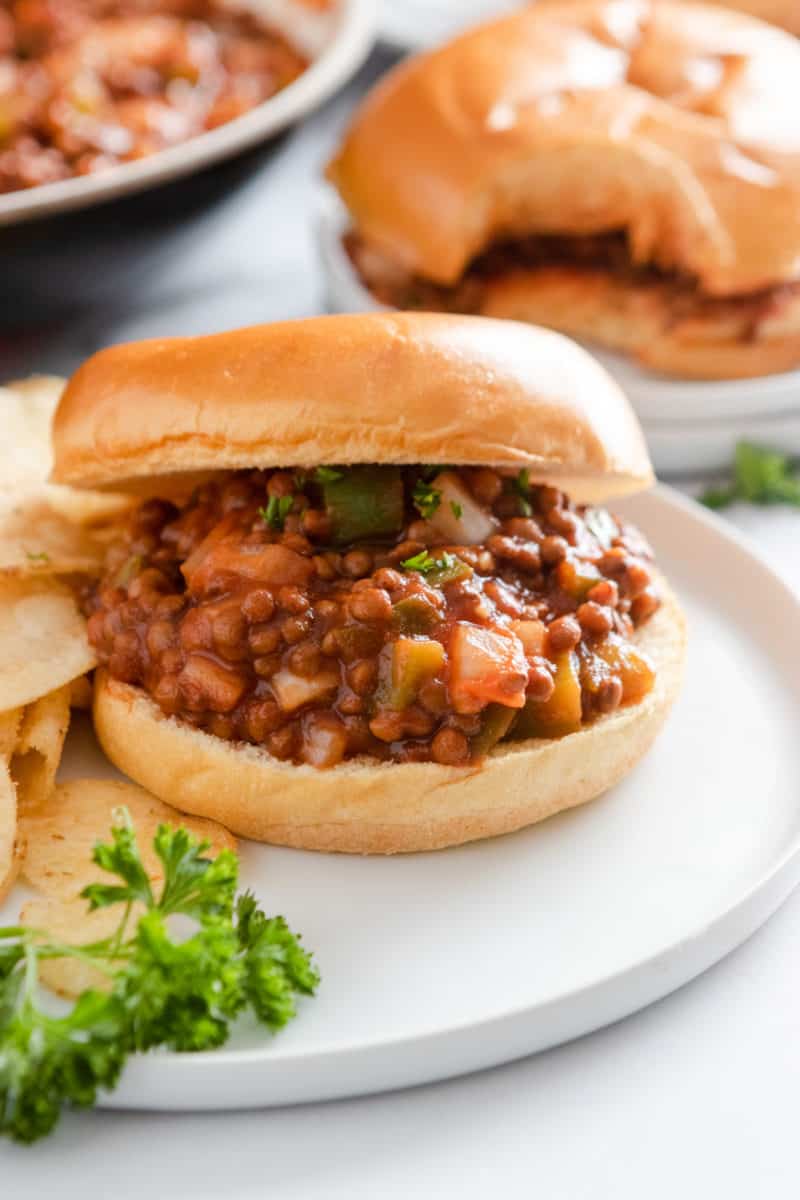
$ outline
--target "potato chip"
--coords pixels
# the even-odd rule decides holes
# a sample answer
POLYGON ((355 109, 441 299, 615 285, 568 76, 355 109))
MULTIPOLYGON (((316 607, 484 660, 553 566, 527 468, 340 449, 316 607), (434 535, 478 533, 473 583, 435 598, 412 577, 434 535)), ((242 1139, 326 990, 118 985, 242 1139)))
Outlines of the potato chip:
MULTIPOLYGON (((163 878, 163 870, 151 844, 158 824, 182 825, 198 837, 211 843, 211 854, 225 849, 236 849, 236 838, 213 821, 183 815, 136 786, 124 782, 86 779, 59 785, 42 811, 21 815, 20 831, 27 844, 22 874, 43 896, 24 905, 20 918, 23 924, 46 932, 50 937, 73 945, 107 938, 117 927, 122 909, 118 906, 91 912, 79 893, 92 881, 108 882, 110 877, 92 862, 91 854, 97 841, 109 841, 115 810, 125 805, 131 817, 146 870, 155 885, 163 878)), ((109 979, 94 966, 66 958, 45 960, 41 965, 41 980, 59 994, 75 997, 88 987, 107 988, 109 979)), ((139 917, 140 906, 132 906, 131 920, 139 917)))
POLYGON ((20 827, 27 846, 23 872, 28 882, 47 897, 58 899, 73 899, 88 884, 95 881, 108 882, 109 876, 92 862, 92 851, 98 840, 109 841, 115 810, 124 805, 129 811, 145 866, 152 879, 163 878, 161 864, 152 848, 152 840, 159 823, 185 827, 197 837, 209 841, 215 854, 226 848, 236 849, 236 838, 216 822, 182 814, 140 788, 122 781, 83 779, 59 784, 43 809, 21 815, 20 827))
POLYGON ((37 810, 46 803, 54 788, 56 775, 70 721, 70 684, 36 701, 25 709, 14 750, 10 762, 10 770, 17 789, 17 806, 20 814, 37 810))
POLYGON ((50 433, 53 415, 64 386, 64 379, 48 376, 36 376, 0 387, 0 427, 3 431, 3 454, 0 460, 0 491, 13 497, 17 503, 24 498, 46 500, 51 509, 71 522, 83 525, 101 524, 113 520, 128 509, 132 502, 129 497, 75 489, 47 483, 52 465, 52 457, 50 433))
POLYGON ((52 419, 65 381, 54 377, 38 376, 0 388, 0 420, 5 436, 4 452, 0 469, 0 488, 24 491, 33 484, 46 482, 52 463, 50 436, 52 419))
POLYGON ((70 685, 70 704, 72 708, 83 710, 87 710, 91 709, 93 700, 93 691, 92 680, 87 674, 72 681, 70 685))
POLYGON ((20 865, 22 844, 17 822, 16 792, 6 764, 0 759, 0 902, 4 899, 14 883, 20 865))
POLYGON ((20 708, 0 713, 0 760, 10 760, 17 742, 18 735, 23 715, 25 709, 20 708))
MULTIPOLYGON (((49 938, 69 944, 80 944, 102 939, 111 935, 117 927, 120 919, 120 908, 102 909, 90 913, 86 900, 74 898, 70 900, 38 899, 25 903, 20 914, 20 922, 28 927, 45 931, 49 938)), ((40 959, 38 973, 43 984, 62 996, 75 997, 88 988, 103 990, 109 986, 108 976, 92 964, 72 958, 40 959)))
POLYGON ((50 578, 0 579, 0 712, 31 703, 82 675, 94 665, 94 655, 88 641, 85 622, 70 591, 50 578))
POLYGON ((100 574, 105 553, 105 541, 87 530, 73 524, 57 512, 44 500, 30 497, 19 500, 0 494, 0 577, 9 575, 24 576, 43 574, 100 574))

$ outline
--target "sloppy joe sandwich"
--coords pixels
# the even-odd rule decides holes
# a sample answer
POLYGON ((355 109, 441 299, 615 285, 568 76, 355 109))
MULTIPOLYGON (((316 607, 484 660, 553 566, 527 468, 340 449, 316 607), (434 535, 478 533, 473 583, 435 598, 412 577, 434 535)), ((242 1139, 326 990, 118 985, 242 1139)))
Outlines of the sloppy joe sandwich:
POLYGON ((517 829, 600 794, 629 771, 655 738, 679 686, 684 646, 683 619, 642 535, 600 504, 651 484, 651 468, 636 420, 616 384, 590 356, 560 335, 520 324, 434 314, 374 314, 293 321, 200 338, 159 340, 108 349, 88 360, 67 385, 54 422, 54 479, 77 488, 114 489, 142 497, 121 537, 109 547, 102 578, 83 595, 90 639, 99 662, 94 702, 95 729, 109 758, 132 778, 171 804, 259 840, 313 849, 384 853, 438 848, 517 829))
POLYGON ((800 364, 800 67, 800 43, 785 32, 738 12, 674 0, 576 0, 572 3, 535 5, 464 34, 439 50, 407 61, 381 80, 361 106, 327 172, 351 216, 344 244, 360 277, 377 300, 390 307, 461 312, 531 321, 624 353, 655 370, 683 377, 735 378, 785 371, 800 364))
POLYGON ((788 30, 796 35, 800 35, 800 7, 795 0, 711 0, 716 4, 741 11, 788 30))

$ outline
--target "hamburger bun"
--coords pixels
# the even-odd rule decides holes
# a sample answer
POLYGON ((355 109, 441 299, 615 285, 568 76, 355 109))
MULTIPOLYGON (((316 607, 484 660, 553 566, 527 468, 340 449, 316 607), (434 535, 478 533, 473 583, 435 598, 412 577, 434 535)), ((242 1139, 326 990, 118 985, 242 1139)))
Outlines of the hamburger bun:
POLYGON ((593 341, 636 358, 642 366, 658 372, 693 379, 732 379, 762 376, 794 369, 800 362, 800 283, 779 291, 772 297, 760 294, 750 299, 718 299, 684 309, 680 287, 667 282, 632 284, 608 271, 563 267, 521 270, 487 281, 481 311, 485 316, 547 325, 578 339, 593 341))
POLYGON ((710 0, 711 3, 746 13, 761 20, 783 28, 796 35, 800 35, 800 7, 795 0, 710 0))
POLYGON ((439 462, 529 469, 533 479, 556 481, 577 500, 588 502, 637 490, 653 481, 652 469, 640 428, 619 387, 591 356, 560 335, 509 322, 424 314, 372 314, 289 321, 203 337, 154 340, 110 348, 91 357, 68 382, 53 423, 54 480, 76 487, 170 494, 188 489, 202 475, 221 470, 330 464, 439 462))
POLYGON ((625 231, 633 264, 653 264, 677 285, 641 288, 609 270, 590 271, 574 265, 499 278, 476 311, 537 321, 634 353, 648 366, 686 376, 732 377, 781 371, 800 363, 800 297, 773 297, 780 310, 774 320, 768 292, 800 283, 800 134, 792 114, 800 108, 800 44, 788 34, 742 13, 676 0, 573 0, 569 3, 535 5, 466 33, 437 51, 408 60, 383 79, 363 103, 327 171, 364 243, 412 277, 453 288, 475 258, 495 243, 539 235, 586 235, 625 231), (707 299, 746 298, 750 308, 730 315, 712 304, 680 320, 688 286, 707 299))
MULTIPOLYGON (((531 469, 537 478, 569 486, 591 501, 645 487, 653 477, 641 433, 623 395, 596 362, 565 338, 525 326, 472 318, 377 314, 364 317, 318 318, 203 338, 151 342, 104 351, 81 368, 66 390, 55 423, 55 474, 59 480, 86 487, 122 486, 159 495, 210 472, 247 467, 369 463, 462 463, 531 469)), ((243 836, 300 848, 358 853, 388 853, 440 848, 517 829, 595 797, 619 780, 649 748, 677 693, 684 656, 684 623, 677 603, 664 584, 662 605, 634 636, 656 670, 654 688, 641 700, 560 739, 532 739, 495 748, 482 763, 461 767, 355 758, 323 770, 278 760, 259 746, 227 741, 164 714, 144 690, 97 672, 93 710, 97 735, 109 759, 132 779, 184 812, 213 817, 243 836)))

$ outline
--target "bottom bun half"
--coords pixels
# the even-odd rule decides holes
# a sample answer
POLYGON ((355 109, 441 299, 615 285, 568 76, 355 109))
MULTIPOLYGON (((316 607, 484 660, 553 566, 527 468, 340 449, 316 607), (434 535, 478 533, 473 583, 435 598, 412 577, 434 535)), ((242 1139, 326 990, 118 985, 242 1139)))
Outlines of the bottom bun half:
POLYGON ((534 271, 516 270, 487 283, 480 315, 541 325, 582 340, 630 355, 643 367, 677 377, 718 380, 757 377, 790 371, 800 366, 800 291, 776 287, 772 302, 767 295, 724 300, 707 300, 682 313, 680 289, 669 283, 638 286, 608 271, 572 270, 568 268, 544 268, 534 271))
POLYGON ((670 594, 664 604, 637 635, 637 645, 649 655, 657 671, 655 687, 642 702, 603 718, 576 733, 557 739, 538 739, 504 745, 494 750, 480 767, 450 767, 432 763, 383 763, 361 758, 324 770, 279 761, 257 746, 227 742, 164 715, 142 690, 116 681, 98 671, 94 704, 95 730, 108 757, 121 770, 163 800, 185 812, 217 820, 238 835, 258 841, 311 850, 386 854, 438 849, 515 831, 597 797, 624 777, 653 744, 680 687, 685 649, 685 624, 678 604, 670 594))

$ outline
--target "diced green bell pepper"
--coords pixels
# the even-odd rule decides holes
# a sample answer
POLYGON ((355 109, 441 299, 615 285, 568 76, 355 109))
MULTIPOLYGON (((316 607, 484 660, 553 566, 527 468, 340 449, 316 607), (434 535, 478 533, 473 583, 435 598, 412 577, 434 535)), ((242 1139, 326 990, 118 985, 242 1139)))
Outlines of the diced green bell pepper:
POLYGON ((322 485, 325 506, 332 521, 334 541, 340 545, 387 536, 398 532, 402 528, 404 515, 404 490, 400 468, 388 467, 358 466, 344 470, 339 478, 325 480, 322 485))

